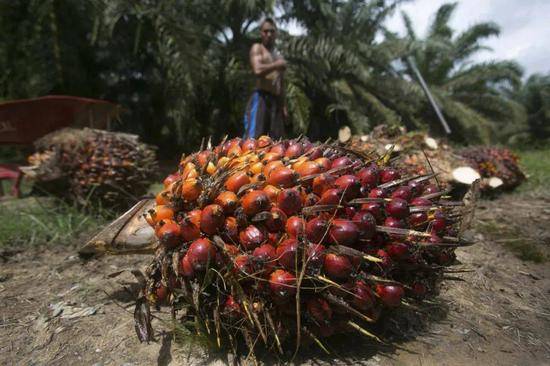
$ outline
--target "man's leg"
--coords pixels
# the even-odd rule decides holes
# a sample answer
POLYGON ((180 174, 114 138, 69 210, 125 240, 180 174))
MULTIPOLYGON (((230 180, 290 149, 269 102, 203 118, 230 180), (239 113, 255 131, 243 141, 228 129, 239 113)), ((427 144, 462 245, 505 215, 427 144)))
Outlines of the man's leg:
POLYGON ((270 114, 270 136, 275 139, 278 139, 284 137, 285 133, 283 117, 282 108, 280 101, 277 97, 273 96, 272 98, 270 114))
POLYGON ((245 121, 245 131, 244 138, 256 138, 260 136, 265 133, 265 122, 266 106, 264 98, 261 92, 255 91, 252 96, 249 102, 245 116, 244 123, 245 121))

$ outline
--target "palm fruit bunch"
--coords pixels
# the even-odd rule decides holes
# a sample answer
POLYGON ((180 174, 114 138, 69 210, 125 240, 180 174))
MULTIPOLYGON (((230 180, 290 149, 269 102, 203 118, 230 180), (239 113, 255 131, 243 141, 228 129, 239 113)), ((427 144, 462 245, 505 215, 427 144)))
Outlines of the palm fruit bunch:
POLYGON ((26 176, 33 179, 38 190, 64 197, 85 205, 99 203, 108 207, 125 207, 141 195, 145 194, 155 177, 152 173, 157 170, 156 153, 151 147, 140 142, 138 136, 134 135, 86 128, 82 129, 65 128, 51 133, 38 140, 35 145, 37 151, 28 158, 30 165, 22 169, 26 176))
POLYGON ((486 185, 481 187, 486 189, 493 188, 511 189, 521 184, 527 178, 519 166, 519 157, 513 153, 508 149, 504 148, 479 146, 462 149, 458 153, 468 161, 469 165, 478 170, 482 177, 488 178, 486 185))
POLYGON ((385 125, 379 125, 368 135, 352 137, 350 144, 355 148, 361 150, 374 150, 381 154, 389 153, 394 157, 400 157, 395 163, 397 168, 409 175, 423 175, 436 171, 438 175, 438 182, 444 189, 451 189, 457 186, 472 184, 480 176, 466 159, 456 154, 453 148, 439 139, 435 139, 424 132, 413 131, 408 133, 402 128, 398 128, 385 125))
MULTIPOLYGON (((323 346, 324 338, 337 333, 355 331, 378 338, 368 329, 385 310, 398 309, 401 303, 415 301, 434 293, 445 269, 455 261, 454 248, 468 244, 456 235, 461 231, 462 203, 445 200, 445 194, 432 182, 433 174, 418 176, 403 176, 388 157, 364 153, 339 144, 313 144, 304 139, 274 141, 265 135, 257 139, 233 139, 182 158, 177 171, 165 178, 163 190, 156 196, 156 206, 145 214, 147 222, 154 228, 159 243, 154 258, 145 273, 146 282, 144 296, 136 309, 137 319, 150 319, 149 306, 172 306, 172 314, 181 314, 182 324, 194 324, 196 333, 210 335, 219 344, 237 352, 243 348, 252 354, 257 343, 274 352, 281 352, 289 342, 297 347, 308 342, 323 346)), ((142 322, 137 334, 143 342, 150 339, 150 326, 142 322)))

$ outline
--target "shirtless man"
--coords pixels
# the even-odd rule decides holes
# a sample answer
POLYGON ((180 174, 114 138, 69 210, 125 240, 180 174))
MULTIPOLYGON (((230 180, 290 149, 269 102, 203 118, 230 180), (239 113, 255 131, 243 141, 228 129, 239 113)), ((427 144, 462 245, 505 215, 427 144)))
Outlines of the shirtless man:
POLYGON ((284 136, 284 120, 287 116, 286 105, 284 101, 284 82, 283 78, 286 67, 286 62, 280 54, 274 49, 274 45, 277 34, 277 29, 274 21, 270 17, 262 21, 260 28, 261 36, 261 43, 255 43, 250 50, 250 61, 252 70, 256 78, 256 83, 254 92, 249 100, 244 118, 245 138, 256 138, 262 135, 269 135, 273 138, 279 138, 284 136))

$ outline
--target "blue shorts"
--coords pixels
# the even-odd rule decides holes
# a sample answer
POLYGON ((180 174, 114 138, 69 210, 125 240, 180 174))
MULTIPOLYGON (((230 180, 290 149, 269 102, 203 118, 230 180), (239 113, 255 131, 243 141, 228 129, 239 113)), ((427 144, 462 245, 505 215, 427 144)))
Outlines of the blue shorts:
POLYGON ((262 135, 268 135, 274 139, 280 138, 284 136, 284 126, 282 110, 282 104, 279 97, 267 92, 260 90, 255 90, 249 100, 244 117, 244 138, 257 138, 262 135))

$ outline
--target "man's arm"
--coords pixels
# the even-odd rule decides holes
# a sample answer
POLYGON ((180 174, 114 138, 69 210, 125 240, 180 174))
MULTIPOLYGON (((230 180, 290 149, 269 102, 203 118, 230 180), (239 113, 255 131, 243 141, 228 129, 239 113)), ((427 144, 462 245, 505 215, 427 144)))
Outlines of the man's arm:
POLYGON ((257 77, 262 77, 266 75, 275 70, 282 70, 286 68, 286 61, 282 58, 275 61, 271 63, 262 63, 262 52, 260 44, 254 44, 251 49, 250 54, 250 61, 253 72, 257 77))

